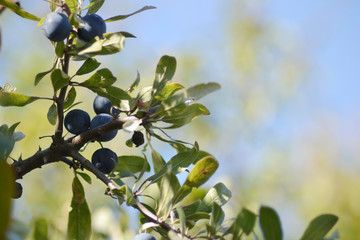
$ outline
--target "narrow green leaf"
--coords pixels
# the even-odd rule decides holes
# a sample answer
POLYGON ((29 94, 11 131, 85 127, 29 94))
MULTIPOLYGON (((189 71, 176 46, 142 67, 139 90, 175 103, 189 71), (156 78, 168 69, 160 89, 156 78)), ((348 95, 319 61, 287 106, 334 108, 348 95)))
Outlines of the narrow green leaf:
POLYGON ((55 52, 57 56, 57 57, 62 58, 62 57, 64 54, 65 49, 65 45, 63 41, 60 41, 56 43, 55 52))
POLYGON ((262 206, 259 212, 259 216, 260 226, 265 240, 281 240, 283 239, 283 235, 282 230, 280 219, 278 215, 275 210, 271 208, 266 206, 262 206))
POLYGON ((171 128, 178 128, 183 126, 189 123, 193 120, 199 116, 204 115, 209 115, 210 113, 209 111, 204 105, 196 103, 197 104, 193 104, 186 106, 185 110, 179 113, 172 114, 165 117, 161 120, 167 123, 171 123, 172 125, 166 128, 170 129, 171 128))
POLYGON ((57 114, 57 105, 53 103, 50 107, 47 114, 47 118, 49 122, 51 125, 55 125, 56 124, 57 114))
POLYGON ((128 170, 132 172, 132 173, 136 173, 142 171, 142 168, 143 170, 145 164, 147 165, 145 169, 148 173, 150 170, 150 166, 147 162, 145 158, 138 156, 132 156, 134 155, 127 156, 123 155, 125 156, 119 156, 118 159, 118 163, 115 168, 115 171, 119 172, 121 171, 128 170))
POLYGON ((87 80, 79 84, 82 86, 87 87, 105 88, 112 85, 116 80, 116 78, 108 68, 104 68, 97 71, 87 80))
POLYGON ((178 91, 184 88, 185 87, 178 83, 169 83, 165 85, 165 86, 160 93, 154 98, 157 100, 155 104, 153 101, 152 105, 157 105, 157 102, 163 101, 165 100, 174 94, 178 91))
POLYGON ((48 238, 48 225, 47 220, 43 218, 40 218, 36 220, 34 226, 33 239, 40 240, 47 240, 48 238))
POLYGON ((152 149, 151 150, 152 160, 154 168, 154 172, 156 173, 160 171, 166 164, 165 160, 162 157, 156 150, 152 149))
POLYGON ((54 69, 51 73, 50 77, 51 79, 54 90, 55 91, 59 90, 60 89, 68 84, 70 80, 70 77, 64 72, 60 69, 54 69))
POLYGON ((66 109, 70 107, 74 102, 76 98, 76 92, 75 87, 72 87, 69 91, 64 102, 64 109, 66 109))
POLYGON ((16 3, 9 0, 0 0, 0 5, 2 5, 6 7, 18 15, 22 17, 30 20, 39 21, 40 19, 40 18, 26 11, 19 7, 16 3))
POLYGON ((160 196, 161 196, 159 200, 158 205, 157 215, 161 217, 162 216, 166 217, 169 213, 170 209, 170 203, 172 199, 177 192, 180 188, 180 184, 175 174, 172 172, 170 166, 167 171, 162 178, 160 184, 160 196))
POLYGON ((78 1, 76 0, 65 0, 65 2, 68 6, 70 8, 71 12, 75 13, 77 10, 77 5, 78 1))
POLYGON ((157 8, 153 6, 144 6, 144 7, 130 14, 125 15, 121 15, 115 16, 105 20, 105 22, 111 22, 125 19, 131 16, 146 10, 153 9, 157 8))
POLYGON ((81 177, 88 183, 91 184, 92 182, 91 177, 87 174, 83 172, 77 172, 79 171, 75 172, 81 177))
POLYGON ((300 240, 320 240, 325 238, 325 237, 328 233, 334 226, 338 220, 338 217, 334 215, 330 214, 323 214, 313 219, 308 226, 300 240))
POLYGON ((162 92, 163 89, 167 83, 168 82, 172 79, 175 73, 176 69, 176 60, 174 57, 165 55, 159 60, 155 73, 155 77, 153 85, 153 95, 154 97, 162 92))
POLYGON ((123 31, 119 32, 126 38, 136 38, 136 36, 128 32, 123 31))
POLYGON ((39 99, 38 97, 27 96, 14 92, 0 92, 0 105, 3 106, 14 106, 21 107, 31 103, 39 99))
POLYGON ((236 218, 235 223, 238 227, 242 229, 245 234, 248 235, 252 232, 255 226, 257 215, 254 213, 245 208, 243 208, 236 218))
POLYGON ((223 211, 220 206, 215 203, 214 203, 212 207, 212 210, 210 220, 210 224, 216 229, 218 229, 224 221, 225 215, 223 211))
POLYGON ((210 82, 210 83, 203 84, 199 84, 194 86, 187 89, 187 95, 186 93, 187 98, 193 98, 197 100, 221 88, 220 84, 214 82, 210 82))
POLYGON ((89 5, 86 7, 84 8, 89 10, 88 11, 87 14, 90 14, 95 13, 100 9, 103 4, 105 0, 91 0, 89 5))
POLYGON ((177 114, 181 114, 186 108, 185 99, 183 94, 176 94, 178 95, 174 95, 163 101, 162 101, 160 105, 156 110, 152 117, 157 118, 161 117, 174 115, 177 114))
MULTIPOLYGON (((13 171, 10 166, 5 162, 7 161, 1 161, 1 155, 0 158, 0 217, 0 239, 7 239, 6 237, 6 233, 8 229, 9 223, 10 225, 11 206, 12 204, 11 197, 13 193, 14 184, 13 175, 13 171)), ((0 149, 2 144, 1 143, 2 135, 0 132, 0 149)))
POLYGON ((176 210, 178 214, 181 226, 181 236, 183 240, 185 233, 186 228, 185 230, 185 227, 186 217, 184 212, 182 208, 181 207, 177 207, 176 210))
POLYGON ((76 73, 76 75, 83 75, 91 72, 98 68, 101 64, 102 63, 98 62, 95 58, 87 58, 86 60, 78 70, 76 73))
POLYGON ((87 203, 85 198, 83 186, 76 176, 73 181, 72 187, 73 191, 73 196, 71 204, 72 209, 69 214, 67 236, 69 239, 86 240, 90 239, 91 231, 91 214, 87 203))
POLYGON ((137 76, 135 80, 131 85, 127 91, 129 93, 133 92, 137 87, 139 85, 140 81, 140 76, 139 72, 137 72, 137 76))

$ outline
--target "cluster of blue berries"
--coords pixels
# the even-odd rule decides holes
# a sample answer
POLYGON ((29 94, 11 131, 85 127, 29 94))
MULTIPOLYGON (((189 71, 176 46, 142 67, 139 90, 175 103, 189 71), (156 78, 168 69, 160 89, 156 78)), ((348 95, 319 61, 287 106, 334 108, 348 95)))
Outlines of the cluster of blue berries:
MULTIPOLYGON (((70 24, 69 19, 65 14, 56 12, 48 15, 45 20, 42 26, 42 31, 43 29, 45 35, 49 40, 57 42, 63 41, 65 39, 69 36, 72 28, 70 24)), ((84 24, 81 24, 77 31, 78 37, 85 42, 89 42, 97 36, 101 37, 106 31, 106 26, 105 22, 99 15, 95 14, 88 14, 81 18, 84 24)))
MULTIPOLYGON (((112 109, 112 104, 110 100, 106 98, 101 96, 97 96, 94 100, 93 105, 94 110, 97 115, 91 120, 88 113, 80 109, 76 109, 72 110, 65 116, 64 123, 66 129, 71 133, 76 135, 91 129, 101 126, 110 122, 115 118, 110 114, 112 109)), ((99 170, 105 174, 109 174, 115 167, 118 160, 116 153, 111 150, 107 148, 102 148, 95 151, 92 156, 92 162, 99 170)), ((103 135, 96 139, 101 142, 106 142, 112 140, 117 134, 118 130, 117 129, 103 135)))

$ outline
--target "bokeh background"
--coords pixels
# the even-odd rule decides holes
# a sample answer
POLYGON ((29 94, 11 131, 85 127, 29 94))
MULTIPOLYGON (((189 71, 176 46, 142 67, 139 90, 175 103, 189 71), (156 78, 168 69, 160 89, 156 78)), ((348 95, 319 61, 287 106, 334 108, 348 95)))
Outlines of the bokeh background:
MULTIPOLYGON (((308 222, 320 213, 333 213, 341 218, 336 226, 342 239, 360 239, 360 149, 360 108, 360 80, 360 31, 360 2, 352 0, 284 1, 249 0, 145 1, 121 1, 107 0, 99 14, 105 18, 135 11, 146 5, 155 5, 157 9, 144 12, 122 21, 107 24, 108 31, 127 31, 136 35, 137 39, 128 39, 123 52, 109 57, 98 57, 103 67, 109 67, 119 79, 117 86, 127 88, 135 78, 138 70, 141 75, 142 87, 151 84, 157 62, 163 54, 174 55, 179 63, 174 80, 188 87, 197 83, 214 81, 222 84, 222 89, 200 101, 210 109, 212 115, 198 118, 182 129, 169 131, 170 136, 190 142, 198 140, 201 148, 214 154, 220 162, 219 170, 206 187, 210 187, 219 180, 223 182, 233 191, 233 197, 227 208, 228 218, 243 206, 256 212, 261 204, 272 206, 278 211, 283 224, 285 239, 296 239, 300 237, 308 222)), ((48 70, 54 57, 51 44, 43 35, 36 22, 22 19, 8 10, 0 16, 2 40, 0 55, 0 86, 9 83, 17 87, 18 92, 28 95, 51 96, 49 81, 45 79, 34 89, 33 84, 36 73, 48 70)), ((12 234, 11 239, 31 238, 31 224, 38 219, 45 219, 49 221, 52 239, 63 239, 62 231, 66 230, 67 215, 70 210, 72 171, 61 163, 45 166, 25 176, 23 180, 24 196, 14 202, 12 234)), ((103 195, 104 187, 93 178, 93 185, 84 184, 89 204, 93 214, 93 228, 95 232, 109 234, 115 239, 130 239, 137 230, 137 216, 135 211, 119 208, 113 200, 103 195)), ((46 113, 51 102, 38 101, 23 108, 0 108, 0 123, 10 125, 21 120, 19 128, 27 137, 17 144, 12 157, 30 157, 40 146, 44 148, 50 143, 47 137, 39 140, 39 136, 51 135, 53 127, 46 121, 46 113)), ((140 154, 140 150, 127 148, 124 143, 131 136, 122 132, 116 137, 117 141, 104 144, 119 154, 140 154)), ((50 11, 45 1, 21 1, 22 8, 42 18, 50 11)), ((91 105, 95 94, 85 91, 78 99, 83 103, 78 106, 94 115, 91 105)), ((158 142, 157 147, 166 160, 175 154, 165 145, 158 142)), ((90 146, 84 154, 89 157, 98 146, 90 146)), ((99 234, 93 239, 102 239, 99 234)), ((76 64, 70 71, 76 71, 76 64)))

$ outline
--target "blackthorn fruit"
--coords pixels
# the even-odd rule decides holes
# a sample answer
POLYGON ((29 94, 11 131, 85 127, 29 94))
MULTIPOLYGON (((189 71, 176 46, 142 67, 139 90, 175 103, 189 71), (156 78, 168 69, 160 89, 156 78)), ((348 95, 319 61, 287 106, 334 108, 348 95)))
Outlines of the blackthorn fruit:
POLYGON ((115 163, 119 162, 118 161, 118 159, 116 153, 111 150, 107 148, 102 148, 95 151, 92 156, 92 164, 105 174, 109 174, 115 167, 115 163))
POLYGON ((133 134, 132 139, 132 141, 136 146, 137 147, 143 144, 144 142, 144 137, 143 133, 139 131, 135 131, 133 134))
MULTIPOLYGON (((96 115, 92 120, 90 124, 90 129, 93 129, 97 127, 101 126, 112 121, 113 119, 114 118, 110 115, 105 113, 101 113, 101 114, 96 115)), ((117 129, 113 131, 106 134, 102 136, 97 139, 99 141, 104 142, 112 140, 116 135, 118 131, 117 129)))
POLYGON ((93 104, 93 108, 96 114, 105 113, 110 114, 111 112, 112 103, 111 102, 108 98, 100 96, 97 96, 94 100, 93 104))
POLYGON ((89 129, 90 125, 90 117, 88 113, 82 110, 78 109, 74 109, 69 112, 65 117, 64 122, 65 128, 71 133, 75 134, 79 134, 89 129))
POLYGON ((68 37, 70 33, 71 29, 71 25, 70 25, 68 17, 64 14, 60 13, 53 13, 49 15, 48 15, 45 20, 42 26, 42 30, 43 30, 45 35, 49 40, 57 42, 62 41, 68 37))
POLYGON ((99 15, 95 14, 88 14, 81 19, 86 22, 84 27, 78 29, 78 34, 79 38, 87 42, 91 41, 95 36, 97 36, 102 37, 102 36, 106 31, 106 26, 105 22, 99 15))
POLYGON ((156 240, 155 237, 148 233, 139 233, 141 234, 137 234, 132 240, 156 240))

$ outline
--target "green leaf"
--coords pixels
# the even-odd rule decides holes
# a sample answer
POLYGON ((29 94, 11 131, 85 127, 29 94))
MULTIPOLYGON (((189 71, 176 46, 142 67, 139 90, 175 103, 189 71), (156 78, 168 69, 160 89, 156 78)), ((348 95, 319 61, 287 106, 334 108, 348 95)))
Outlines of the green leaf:
POLYGON ((127 91, 129 93, 133 92, 137 87, 139 85, 140 81, 140 76, 139 72, 137 72, 137 76, 135 80, 132 84, 127 91))
POLYGON ((158 182, 167 171, 169 166, 170 167, 172 172, 175 174, 179 173, 183 171, 195 160, 197 156, 199 151, 199 147, 197 142, 195 142, 194 147, 191 149, 187 151, 179 153, 170 159, 167 163, 160 171, 153 175, 149 177, 146 181, 150 181, 153 183, 158 182))
POLYGON ((202 212, 210 212, 211 210, 212 205, 215 203, 220 206, 224 205, 229 201, 232 196, 232 194, 230 190, 222 183, 218 183, 208 191, 203 199, 201 204, 198 210, 202 212))
POLYGON ((91 231, 91 214, 88 205, 86 201, 83 187, 81 183, 77 177, 75 177, 72 184, 73 196, 71 204, 72 209, 69 214, 68 227, 67 232, 67 236, 69 239, 84 240, 90 239, 91 231))
POLYGON ((186 217, 184 212, 182 208, 181 207, 177 207, 176 210, 176 211, 178 214, 181 226, 181 232, 182 236, 181 234, 182 239, 184 239, 185 229, 186 231, 185 227, 186 217))
POLYGON ((132 156, 119 156, 118 159, 118 163, 115 168, 115 171, 119 172, 121 171, 128 170, 134 173, 141 172, 144 167, 145 163, 147 165, 146 167, 146 171, 149 172, 150 170, 150 166, 147 162, 145 158, 139 156, 135 156, 131 155, 132 156))
POLYGON ((105 0, 91 0, 89 5, 86 7, 84 8, 89 10, 88 11, 87 14, 90 14, 95 13, 100 9, 103 4, 105 0))
POLYGON ((170 116, 175 114, 179 114, 183 112, 186 108, 185 99, 183 94, 176 94, 178 95, 174 95, 165 100, 161 102, 160 106, 157 108, 155 112, 152 116, 154 118, 159 118, 165 116, 170 116))
POLYGON ((57 107, 55 103, 53 103, 50 107, 47 114, 47 118, 49 122, 51 125, 55 125, 56 124, 57 114, 57 107))
POLYGON ((172 125, 165 128, 178 128, 183 126, 195 119, 197 117, 203 115, 209 115, 210 113, 208 109, 204 106, 201 104, 195 103, 197 104, 193 104, 186 106, 185 110, 179 113, 177 113, 167 116, 166 116, 161 120, 167 123, 171 123, 172 125))
POLYGON ((190 172, 185 182, 186 185, 197 188, 203 184, 214 174, 217 169, 219 165, 218 161, 213 157, 211 156, 207 156, 198 161, 190 172))
POLYGON ((53 12, 56 10, 56 5, 51 2, 49 2, 49 7, 52 13, 53 12))
POLYGON ((155 73, 155 77, 153 85, 153 97, 161 93, 167 82, 171 81, 175 73, 176 69, 176 60, 174 57, 165 55, 159 60, 155 73))
POLYGON ((210 220, 210 224, 216 229, 218 229, 224 221, 225 215, 223 211, 220 206, 215 203, 214 203, 212 207, 212 210, 210 220))
POLYGON ((280 219, 278 215, 275 210, 271 208, 266 206, 262 206, 259 212, 259 216, 260 226, 265 240, 281 240, 283 239, 283 235, 282 230, 280 219))
MULTIPOLYGON (((11 167, 4 161, 3 162, 0 158, 0 217, 0 239, 6 239, 6 233, 8 229, 9 223, 10 225, 11 207, 12 204, 11 197, 13 193, 14 184, 13 175, 13 171, 11 167)), ((1 143, 1 131, 0 133, 0 141, 1 143)), ((0 143, 0 148, 1 148, 1 144, 0 143)))
POLYGON ((65 2, 68 6, 70 8, 71 12, 75 13, 77 10, 77 5, 78 1, 76 0, 65 0, 65 2))
POLYGON ((166 164, 165 160, 162 157, 156 150, 152 149, 151 148, 152 163, 153 161, 154 171, 155 173, 159 172, 166 164))
POLYGON ((72 87, 69 91, 66 98, 64 102, 64 109, 66 109, 70 107, 74 102, 76 98, 76 91, 74 87, 72 87))
POLYGON ((80 55, 88 55, 92 56, 99 55, 106 55, 113 54, 119 52, 123 49, 124 45, 125 37, 121 32, 118 32, 114 33, 107 33, 103 34, 103 39, 96 38, 96 41, 95 41, 89 46, 78 53, 80 55))
POLYGON ((160 196, 161 196, 158 203, 158 208, 157 215, 161 217, 162 215, 166 218, 171 210, 170 202, 171 200, 180 188, 180 184, 176 176, 171 170, 170 166, 168 166, 168 170, 167 171, 164 175, 161 180, 160 187, 160 196))
POLYGON ((42 240, 47 240, 48 238, 48 224, 46 220, 47 219, 40 218, 36 220, 34 226, 33 239, 42 240))
POLYGON ((54 69, 51 73, 50 77, 51 79, 54 90, 55 91, 59 90, 60 89, 68 84, 70 80, 70 77, 64 72, 60 69, 54 69))
POLYGON ((136 200, 133 198, 131 189, 126 185, 124 185, 119 188, 115 189, 111 191, 112 193, 113 194, 119 198, 117 199, 125 199, 128 206, 134 206, 132 205, 136 204, 136 200))
POLYGON ((55 54, 56 52, 57 57, 62 58, 63 54, 64 56, 65 45, 63 41, 60 41, 56 43, 55 54))
POLYGON ((237 239, 239 238, 239 234, 241 234, 240 230, 241 230, 247 235, 249 235, 253 230, 255 226, 257 215, 254 213, 245 208, 243 208, 239 214, 237 216, 234 222, 231 226, 227 232, 231 232, 233 235, 233 240, 237 239))
POLYGON ((82 86, 87 87, 96 87, 105 88, 112 85, 116 80, 116 78, 108 68, 104 68, 97 71, 87 80, 79 84, 82 86))
POLYGON ((218 83, 212 82, 204 84, 199 84, 194 86, 187 89, 186 93, 187 98, 193 98, 197 100, 215 91, 220 89, 221 87, 218 83))
POLYGON ((14 106, 21 107, 31 103, 39 99, 38 97, 27 96, 14 92, 2 92, 1 90, 0 95, 0 105, 3 106, 14 106))
POLYGON ((41 80, 48 74, 53 71, 53 70, 55 66, 55 64, 50 70, 43 72, 39 73, 35 76, 35 80, 34 85, 37 86, 40 81, 41 80))
POLYGON ((144 7, 130 14, 125 15, 121 15, 115 16, 105 20, 105 22, 111 22, 125 19, 131 16, 146 10, 153 9, 157 8, 153 6, 144 6, 144 7))
POLYGON ((101 64, 94 58, 87 58, 86 60, 78 70, 76 73, 76 75, 83 75, 91 72, 98 68, 101 64))
POLYGON ((338 217, 334 215, 330 214, 323 214, 313 219, 308 226, 300 240, 322 240, 334 226, 338 220, 338 217))
POLYGON ((39 21, 40 19, 40 18, 28 12, 27 12, 18 6, 16 3, 9 0, 0 0, 0 5, 2 5, 6 7, 18 15, 22 17, 30 20, 39 21))
MULTIPOLYGON (((155 98, 157 101, 157 102, 166 100, 168 98, 178 91, 184 88, 181 84, 177 83, 169 83, 165 85, 165 86, 162 90, 160 94, 155 97, 155 98)), ((156 105, 154 102, 152 105, 156 105)))
POLYGON ((79 171, 75 172, 81 177, 88 183, 91 184, 92 182, 91 177, 87 174, 83 172, 77 172, 79 171))
POLYGON ((119 88, 112 86, 108 86, 110 87, 102 88, 98 87, 94 87, 88 88, 99 95, 107 98, 112 102, 113 106, 117 106, 120 110, 125 111, 129 111, 134 108, 135 104, 135 102, 129 94, 125 91, 119 88))

